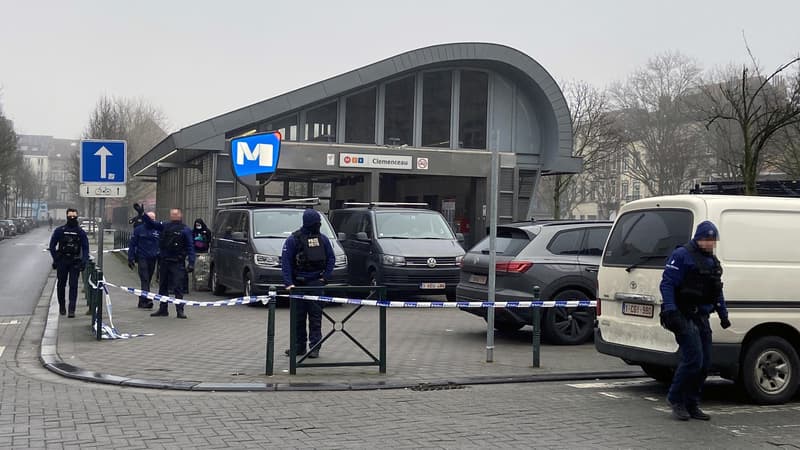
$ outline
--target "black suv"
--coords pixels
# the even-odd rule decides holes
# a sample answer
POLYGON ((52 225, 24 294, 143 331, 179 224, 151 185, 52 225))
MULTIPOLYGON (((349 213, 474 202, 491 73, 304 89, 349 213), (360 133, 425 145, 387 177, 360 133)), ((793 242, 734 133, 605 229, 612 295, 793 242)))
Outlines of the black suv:
MULTIPOLYGON (((213 236, 209 251, 210 257, 210 287, 215 295, 223 295, 227 287, 242 293, 246 296, 266 294, 270 285, 283 289, 283 281, 281 269, 281 256, 283 244, 288 237, 302 225, 302 217, 307 205, 302 203, 283 202, 269 203, 246 202, 226 205, 217 214, 213 224, 213 236)), ((329 284, 341 284, 347 281, 347 259, 326 217, 321 213, 321 233, 328 237, 334 250, 336 259, 334 272, 329 284)))
POLYGON ((465 252, 459 243, 463 241, 463 235, 455 234, 439 212, 420 208, 423 204, 382 203, 376 202, 368 204, 349 204, 355 207, 331 211, 331 221, 339 235, 348 259, 351 284, 362 284, 384 285, 394 294, 446 294, 449 299, 454 299, 459 276, 459 268, 465 252))
MULTIPOLYGON (((498 226, 496 246, 496 301, 532 301, 533 286, 541 287, 540 296, 542 300, 571 300, 596 299, 597 273, 603 249, 612 225, 611 221, 548 221, 520 223, 498 226)), ((549 341, 559 344, 578 344, 589 340, 593 333, 595 314, 594 308, 545 308, 542 315, 542 328, 545 336, 549 341)), ((464 259, 457 295, 459 301, 486 301, 488 297, 489 240, 487 236, 468 252, 464 259)), ((514 331, 532 323, 532 308, 497 308, 495 314, 495 328, 502 331, 514 331)), ((468 312, 486 318, 486 308, 461 308, 468 312)))

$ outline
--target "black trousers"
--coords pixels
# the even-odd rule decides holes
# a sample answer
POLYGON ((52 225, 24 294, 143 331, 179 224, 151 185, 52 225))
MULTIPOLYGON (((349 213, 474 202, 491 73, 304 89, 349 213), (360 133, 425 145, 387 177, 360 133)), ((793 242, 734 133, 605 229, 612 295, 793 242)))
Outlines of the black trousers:
MULTIPOLYGON (((139 258, 137 262, 138 264, 138 274, 140 278, 141 290, 150 292, 151 282, 153 276, 156 268, 157 262, 157 258, 139 258)), ((152 301, 146 297, 142 296, 139 301, 139 305, 146 304, 152 304, 152 301)))
POLYGON ((66 302, 65 295, 65 289, 68 282, 69 284, 69 298, 68 311, 74 314, 76 307, 78 286, 79 274, 79 261, 73 261, 69 262, 59 261, 57 264, 57 298, 60 306, 63 310, 66 302))
MULTIPOLYGON (((304 352, 306 348, 306 344, 308 341, 309 349, 318 344, 322 338, 321 324, 322 320, 322 306, 320 302, 307 300, 293 300, 291 301, 296 302, 296 312, 297 312, 295 325, 296 348, 298 352, 304 352), (306 328, 306 320, 308 323, 308 331, 306 328)), ((320 280, 315 280, 306 282, 297 281, 295 286, 324 286, 324 282, 320 280)), ((304 292, 304 294, 313 295, 324 295, 322 290, 315 292, 304 292)))
MULTIPOLYGON (((186 272, 184 260, 159 260, 159 295, 168 295, 173 294, 175 298, 182 299, 186 282, 186 272)), ((165 302, 160 302, 159 311, 168 311, 168 304, 165 302)), ((184 311, 184 305, 176 305, 176 311, 184 311)))

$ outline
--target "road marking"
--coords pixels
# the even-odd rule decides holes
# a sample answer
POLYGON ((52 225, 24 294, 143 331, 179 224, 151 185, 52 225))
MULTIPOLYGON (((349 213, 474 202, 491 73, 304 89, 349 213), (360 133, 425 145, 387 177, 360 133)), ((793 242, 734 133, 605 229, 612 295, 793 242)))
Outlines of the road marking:
POLYGON ((1 358, 3 354, 5 349, 5 346, 0 346, 0 356, 1 358))
POLYGON ((16 320, 12 320, 9 322, 0 322, 0 325, 16 325, 20 323, 20 322, 16 320))
POLYGON ((651 384, 657 383, 651 379, 645 379, 643 380, 637 380, 614 382, 599 382, 589 383, 567 384, 567 386, 579 389, 589 389, 610 388, 614 388, 630 386, 635 386, 651 384))
POLYGON ((610 398, 619 399, 623 397, 617 395, 605 392, 601 392, 599 394, 610 398))

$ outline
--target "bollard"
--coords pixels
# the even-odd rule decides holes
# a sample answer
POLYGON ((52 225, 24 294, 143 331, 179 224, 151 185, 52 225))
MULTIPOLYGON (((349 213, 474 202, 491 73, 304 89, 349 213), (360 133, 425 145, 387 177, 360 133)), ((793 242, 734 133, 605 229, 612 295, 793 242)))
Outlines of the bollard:
POLYGON ((274 286, 270 286, 268 296, 269 294, 267 329, 266 365, 266 375, 271 376, 273 375, 274 361, 274 350, 275 328, 275 316, 277 297, 277 293, 274 286))
POLYGON ((296 374, 297 365, 296 354, 297 350, 296 345, 296 326, 295 326, 297 314, 297 301, 304 301, 291 298, 289 299, 290 307, 289 327, 290 331, 289 336, 290 341, 289 346, 289 359, 290 367, 289 372, 292 376, 296 374))
MULTIPOLYGON (((387 332, 386 328, 387 322, 387 309, 389 308, 380 307, 379 311, 379 373, 385 374, 387 369, 386 365, 387 353, 387 332)), ((386 300, 386 287, 379 287, 378 292, 379 300, 386 300)))
POLYGON ((90 278, 94 275, 95 267, 95 263, 91 260, 87 262, 86 268, 83 273, 84 290, 87 306, 91 313, 92 304, 91 291, 89 282, 90 278))
MULTIPOLYGON (((532 325, 533 329, 532 338, 532 360, 533 368, 540 368, 540 355, 541 333, 541 307, 532 307, 532 325)), ((533 293, 534 301, 540 301, 540 286, 533 286, 533 293)))
POLYGON ((96 316, 95 320, 97 333, 95 338, 99 341, 102 340, 102 304, 103 288, 100 283, 103 278, 102 270, 96 270, 95 275, 96 275, 95 279, 98 287, 91 290, 94 291, 94 299, 96 310, 96 316))

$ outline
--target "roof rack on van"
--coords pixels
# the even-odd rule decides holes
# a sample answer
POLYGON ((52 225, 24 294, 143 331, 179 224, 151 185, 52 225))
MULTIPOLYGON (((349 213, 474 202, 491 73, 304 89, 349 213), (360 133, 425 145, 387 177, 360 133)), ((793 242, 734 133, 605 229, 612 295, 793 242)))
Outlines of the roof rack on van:
POLYGON ((344 205, 346 207, 367 207, 371 209, 378 207, 399 207, 422 208, 427 208, 430 206, 426 203, 390 202, 345 202, 344 205))
POLYGON ((244 207, 304 207, 304 208, 316 206, 321 203, 318 197, 293 199, 276 201, 252 201, 246 196, 239 196, 237 197, 222 198, 218 199, 217 207, 223 208, 244 207))
MULTIPOLYGON (((756 182, 756 191, 758 196, 787 197, 800 197, 800 181, 796 180, 761 180, 756 182)), ((688 193, 692 194, 737 195, 744 195, 745 191, 744 183, 740 181, 713 181, 696 184, 688 193)))

